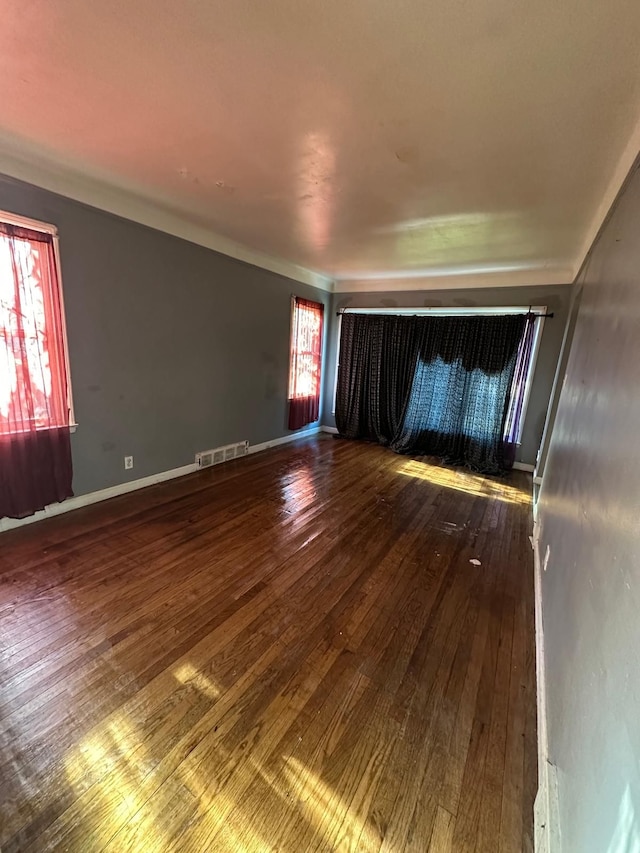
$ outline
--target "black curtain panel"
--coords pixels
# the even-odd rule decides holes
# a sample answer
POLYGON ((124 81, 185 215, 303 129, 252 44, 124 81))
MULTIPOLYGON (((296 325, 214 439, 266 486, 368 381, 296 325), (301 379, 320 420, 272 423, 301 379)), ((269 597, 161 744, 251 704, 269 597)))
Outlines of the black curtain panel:
POLYGON ((509 461, 505 456, 504 431, 518 349, 525 327, 525 315, 477 317, 438 317, 347 314, 343 314, 336 406, 336 423, 340 435, 347 438, 373 440, 389 446, 398 453, 435 455, 455 464, 463 464, 481 472, 498 473, 507 469, 509 461))
POLYGON ((402 425, 402 416, 415 371, 420 345, 419 328, 414 317, 403 318, 392 316, 344 314, 342 318, 336 409, 336 423, 340 434, 347 438, 372 440, 388 446, 402 425))

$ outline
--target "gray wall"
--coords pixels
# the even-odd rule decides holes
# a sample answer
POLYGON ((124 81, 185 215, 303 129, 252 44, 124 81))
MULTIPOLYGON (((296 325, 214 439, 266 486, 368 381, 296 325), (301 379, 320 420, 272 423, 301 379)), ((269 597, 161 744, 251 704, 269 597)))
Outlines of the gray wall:
POLYGON ((372 293, 349 293, 335 294, 332 301, 330 330, 328 346, 324 412, 323 423, 335 427, 335 419, 332 414, 338 326, 336 311, 346 307, 458 307, 528 305, 546 305, 549 311, 554 312, 555 317, 546 321, 543 333, 521 446, 516 457, 518 461, 530 464, 535 464, 542 434, 557 363, 571 299, 571 285, 553 286, 490 288, 443 291, 388 292, 372 293))
POLYGON ((0 177, 0 209, 52 223, 59 228, 61 259, 74 400, 78 430, 72 437, 75 495, 193 463, 195 452, 246 438, 253 444, 286 435, 290 302, 291 293, 329 303, 328 294, 206 249, 10 178, 0 177), (134 454, 135 468, 124 472, 123 456, 134 454))
POLYGON ((640 428, 640 173, 635 169, 581 276, 582 296, 540 497, 539 516, 542 555, 549 545, 550 556, 542 587, 550 761, 558 767, 560 829, 564 853, 636 853, 640 846, 640 454, 636 443, 640 428))
POLYGON ((556 418, 559 401, 573 339, 581 299, 582 289, 582 283, 577 281, 572 289, 572 297, 565 329, 561 351, 558 362, 542 438, 536 469, 536 479, 543 476, 548 454, 551 437, 556 418))

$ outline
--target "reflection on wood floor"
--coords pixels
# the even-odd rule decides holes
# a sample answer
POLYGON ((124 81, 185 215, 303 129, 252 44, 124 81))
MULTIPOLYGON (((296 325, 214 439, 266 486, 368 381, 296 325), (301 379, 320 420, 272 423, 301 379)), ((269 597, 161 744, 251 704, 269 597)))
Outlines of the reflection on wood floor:
POLYGON ((2 852, 55 850, 160 853, 167 851, 236 851, 240 853, 330 851, 519 853, 532 850, 532 810, 536 781, 532 555, 530 547, 530 476, 515 472, 505 482, 443 467, 437 462, 398 456, 380 447, 323 437, 255 455, 0 536, 0 762, 1 766, 0 845, 2 852))

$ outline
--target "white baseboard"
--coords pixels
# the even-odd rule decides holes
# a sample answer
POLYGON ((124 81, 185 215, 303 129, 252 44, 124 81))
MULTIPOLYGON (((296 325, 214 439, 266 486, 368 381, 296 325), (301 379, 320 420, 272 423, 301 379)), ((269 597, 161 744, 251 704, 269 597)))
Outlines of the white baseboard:
POLYGON ((333 434, 338 434, 338 428, 324 425, 320 427, 321 431, 326 433, 333 434))
POLYGON ((296 432, 261 443, 249 446, 249 454, 253 454, 300 439, 316 435, 324 428, 317 426, 307 430, 296 432))
MULTIPOLYGON (((181 477, 199 470, 195 462, 188 465, 155 474, 142 478, 118 484, 108 488, 66 499, 65 501, 47 506, 44 510, 22 519, 5 518, 0 520, 0 533, 40 521, 115 497, 172 479, 181 477)), ((249 447, 249 454, 257 453, 266 449, 318 434, 322 428, 318 426, 308 430, 297 432, 249 447)))
POLYGON ((540 552, 540 525, 536 519, 533 530, 532 543, 534 554, 534 585, 537 717, 538 759, 538 790, 534 805, 534 829, 535 853, 560 853, 557 777, 556 767, 549 761, 544 634, 542 600, 542 564, 540 552))
POLYGON ((0 519, 0 532, 30 524, 127 493, 195 472, 197 468, 196 463, 162 472, 142 478, 115 485, 101 490, 69 498, 63 502, 49 505, 45 509, 23 519, 16 519, 8 518, 0 519))

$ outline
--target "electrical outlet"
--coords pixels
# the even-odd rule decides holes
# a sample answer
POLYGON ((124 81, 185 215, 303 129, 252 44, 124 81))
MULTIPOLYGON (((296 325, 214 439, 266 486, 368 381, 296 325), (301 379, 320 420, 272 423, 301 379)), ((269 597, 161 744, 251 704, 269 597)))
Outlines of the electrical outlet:
POLYGON ((125 456, 124 459, 124 466, 125 470, 133 469, 134 465, 134 460, 133 456, 125 456))

